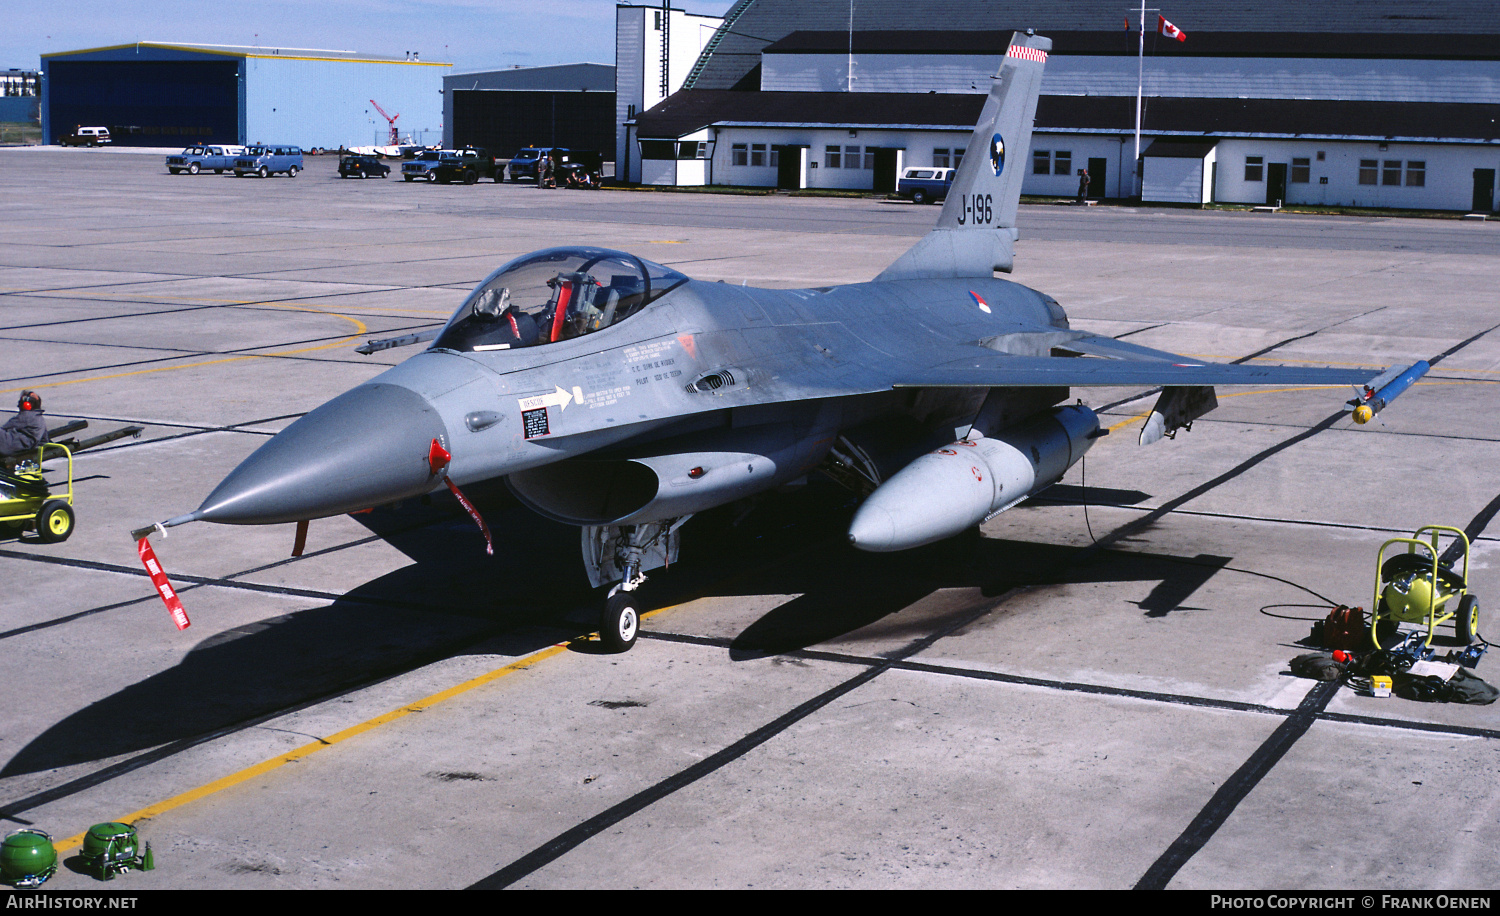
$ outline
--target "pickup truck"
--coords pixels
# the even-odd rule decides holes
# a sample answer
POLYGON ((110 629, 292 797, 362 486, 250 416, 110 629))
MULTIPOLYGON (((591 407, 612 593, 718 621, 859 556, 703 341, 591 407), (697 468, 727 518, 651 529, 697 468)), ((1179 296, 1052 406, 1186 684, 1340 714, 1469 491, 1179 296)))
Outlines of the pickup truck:
POLYGON ((569 161, 571 151, 564 148, 523 148, 509 161, 509 175, 511 182, 536 181, 539 161, 545 156, 551 155, 555 165, 569 161))
POLYGON ((405 181, 422 179, 444 183, 457 181, 467 185, 476 183, 483 177, 499 182, 503 173, 486 149, 470 147, 456 150, 428 150, 420 153, 415 159, 402 163, 402 176, 405 181))
POLYGON ((187 147, 180 153, 166 156, 166 167, 171 174, 178 174, 185 171, 190 174, 196 174, 205 169, 212 169, 217 175, 234 167, 234 159, 244 154, 244 147, 235 146, 205 145, 187 147))
POLYGON ((906 168, 897 182, 897 197, 907 198, 918 204, 945 200, 957 170, 950 168, 906 168))

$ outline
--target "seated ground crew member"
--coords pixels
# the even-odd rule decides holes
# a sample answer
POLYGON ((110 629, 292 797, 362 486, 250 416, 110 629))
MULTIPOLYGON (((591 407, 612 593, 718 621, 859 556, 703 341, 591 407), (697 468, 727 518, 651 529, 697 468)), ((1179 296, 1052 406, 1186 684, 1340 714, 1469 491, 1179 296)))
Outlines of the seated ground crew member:
POLYGON ((34 391, 28 390, 21 393, 17 404, 18 414, 0 427, 0 457, 11 457, 33 450, 46 441, 47 434, 40 396, 34 391))

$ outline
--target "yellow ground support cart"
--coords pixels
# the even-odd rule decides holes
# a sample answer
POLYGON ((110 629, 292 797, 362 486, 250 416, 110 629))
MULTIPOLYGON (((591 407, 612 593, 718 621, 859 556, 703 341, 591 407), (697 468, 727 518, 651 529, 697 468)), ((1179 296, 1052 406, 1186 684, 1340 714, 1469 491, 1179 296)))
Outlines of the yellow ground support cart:
POLYGON ((1459 644, 1470 645, 1478 632, 1479 605, 1476 597, 1468 592, 1467 581, 1471 543, 1463 531, 1449 526, 1429 525, 1417 529, 1411 537, 1390 539, 1382 545, 1377 556, 1375 588, 1370 626, 1371 640, 1377 648, 1394 648, 1406 638, 1397 631, 1400 624, 1417 624, 1426 626, 1425 646, 1431 646, 1436 626, 1452 621, 1459 644), (1453 569, 1461 557, 1461 572, 1453 569), (1395 550, 1398 545, 1406 547, 1404 552, 1395 550))
POLYGON ((66 445, 48 442, 37 447, 35 460, 28 456, 9 470, 0 469, 0 528, 10 532, 32 528, 44 543, 57 543, 66 540, 72 533, 75 521, 72 505, 74 497, 72 452, 66 445), (54 495, 43 474, 42 463, 49 451, 62 453, 67 459, 67 487, 65 493, 54 495))

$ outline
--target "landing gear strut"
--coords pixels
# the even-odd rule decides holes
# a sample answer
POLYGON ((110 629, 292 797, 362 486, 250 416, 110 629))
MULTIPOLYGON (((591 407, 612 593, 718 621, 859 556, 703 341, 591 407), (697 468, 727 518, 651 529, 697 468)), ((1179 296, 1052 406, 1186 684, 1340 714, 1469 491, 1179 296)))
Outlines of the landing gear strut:
POLYGON ((690 516, 631 526, 586 526, 582 532, 583 559, 591 582, 595 587, 617 582, 610 591, 600 619, 600 634, 602 643, 613 652, 624 652, 634 645, 639 631, 640 605, 636 591, 646 580, 646 571, 666 566, 676 559, 680 538, 677 532, 690 516))

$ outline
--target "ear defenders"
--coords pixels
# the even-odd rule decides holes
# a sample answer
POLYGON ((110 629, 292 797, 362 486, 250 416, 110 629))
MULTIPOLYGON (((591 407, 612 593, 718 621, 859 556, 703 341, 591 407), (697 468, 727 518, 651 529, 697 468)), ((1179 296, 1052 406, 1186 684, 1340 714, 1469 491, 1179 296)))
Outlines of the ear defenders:
POLYGON ((41 397, 34 391, 28 390, 22 392, 18 403, 18 410, 25 411, 40 409, 41 404, 41 397))

